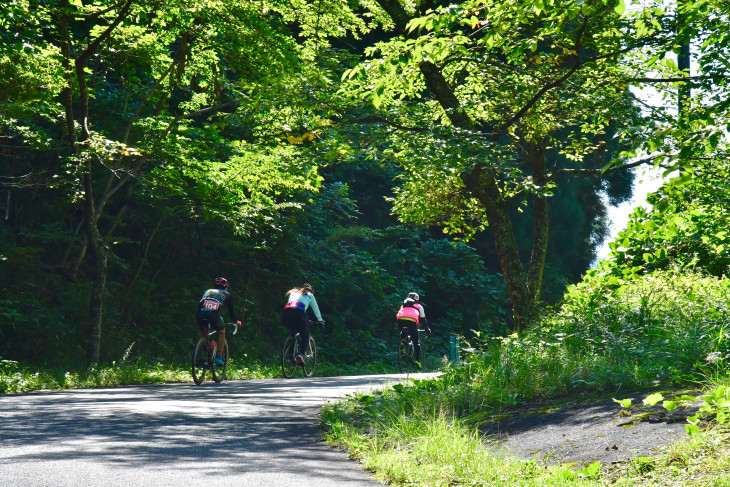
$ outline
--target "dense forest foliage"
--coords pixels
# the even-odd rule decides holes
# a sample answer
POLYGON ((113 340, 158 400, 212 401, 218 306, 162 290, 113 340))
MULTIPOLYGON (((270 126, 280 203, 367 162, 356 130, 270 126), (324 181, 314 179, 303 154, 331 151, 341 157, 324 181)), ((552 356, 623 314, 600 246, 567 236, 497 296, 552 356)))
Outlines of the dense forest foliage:
POLYGON ((228 278, 245 325, 232 353, 269 360, 286 332, 278 324, 286 290, 305 281, 312 283, 327 323, 321 342, 323 359, 345 363, 368 362, 391 356, 395 339, 394 314, 407 291, 421 292, 435 335, 435 353, 444 353, 447 336, 476 330, 494 335, 536 324, 541 304, 556 304, 589 268, 607 231, 606 207, 630 197, 634 165, 657 163, 686 174, 656 197, 657 213, 637 212, 613 255, 616 263, 630 262, 634 274, 686 260, 718 276, 727 272, 724 225, 727 213, 716 203, 726 170, 712 163, 724 154, 726 33, 710 2, 678 14, 654 6, 628 14, 622 2, 503 2, 295 1, 10 0, 0 13, 0 358, 47 365, 79 365, 114 361, 130 354, 164 361, 185 359, 195 331, 194 310, 200 295, 219 274, 228 278), (672 105, 691 78, 693 93, 684 92, 682 111, 643 107, 628 86, 643 82, 662 87, 672 105), (702 48, 697 76, 691 77, 666 54, 691 41, 702 48))

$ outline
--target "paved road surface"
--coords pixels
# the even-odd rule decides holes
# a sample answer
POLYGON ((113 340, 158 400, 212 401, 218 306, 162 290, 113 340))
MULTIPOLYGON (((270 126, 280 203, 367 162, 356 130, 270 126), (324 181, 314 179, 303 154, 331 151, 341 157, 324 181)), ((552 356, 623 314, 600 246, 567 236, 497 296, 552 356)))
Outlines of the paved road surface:
POLYGON ((399 375, 381 375, 306 379, 233 381, 221 383, 155 385, 0 396, 0 487, 87 487, 148 486, 152 487, 225 486, 359 487, 380 485, 343 453, 318 440, 317 411, 327 401, 357 390, 363 390, 404 379, 399 375))

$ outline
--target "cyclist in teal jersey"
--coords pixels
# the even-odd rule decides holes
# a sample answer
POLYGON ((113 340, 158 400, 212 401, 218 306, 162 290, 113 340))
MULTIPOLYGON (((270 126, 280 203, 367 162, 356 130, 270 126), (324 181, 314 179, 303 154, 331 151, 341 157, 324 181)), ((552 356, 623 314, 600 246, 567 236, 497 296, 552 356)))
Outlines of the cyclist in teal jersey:
MULTIPOLYGON (((324 325, 324 321, 322 317, 315 297, 310 284, 305 283, 300 288, 293 288, 286 292, 288 299, 282 314, 281 323, 289 329, 292 336, 300 332, 302 344, 308 344, 310 334, 309 325, 309 321, 306 314, 307 309, 311 308, 320 325, 324 325)), ((292 357, 299 365, 304 365, 304 360, 301 351, 296 356, 292 357)))

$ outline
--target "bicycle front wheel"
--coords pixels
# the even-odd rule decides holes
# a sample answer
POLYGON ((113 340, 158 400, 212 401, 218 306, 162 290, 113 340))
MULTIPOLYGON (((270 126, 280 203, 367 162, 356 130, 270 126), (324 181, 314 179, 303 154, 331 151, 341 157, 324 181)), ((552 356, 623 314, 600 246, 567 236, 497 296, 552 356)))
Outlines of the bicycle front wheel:
POLYGON ((196 385, 200 385, 204 381, 207 362, 207 343, 204 338, 200 338, 193 352, 192 363, 192 370, 191 370, 193 379, 196 385))
POLYGON ((411 361, 409 352, 409 348, 407 340, 403 339, 399 342, 398 355, 398 361, 399 369, 401 373, 409 373, 411 361))
POLYGON ((306 377, 311 377, 315 370, 317 363, 317 351, 315 339, 310 335, 307 349, 304 355, 305 363, 302 367, 303 372, 306 377))
POLYGON ((226 377, 227 368, 228 364, 228 345, 227 340, 222 351, 221 358, 223 362, 223 365, 216 365, 214 361, 211 370, 213 378, 216 383, 222 382, 226 377))
POLYGON ((293 337, 290 336, 285 340, 282 351, 281 362, 282 370, 284 377, 289 378, 293 377, 297 366, 293 356, 294 354, 294 348, 295 342, 293 337))

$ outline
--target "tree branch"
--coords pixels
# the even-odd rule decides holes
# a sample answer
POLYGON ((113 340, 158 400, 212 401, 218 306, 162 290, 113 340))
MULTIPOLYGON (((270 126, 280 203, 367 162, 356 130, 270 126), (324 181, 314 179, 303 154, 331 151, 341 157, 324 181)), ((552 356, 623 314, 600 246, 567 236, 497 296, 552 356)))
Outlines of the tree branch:
POLYGON ((571 169, 566 168, 560 169, 549 175, 547 179, 549 181, 553 181, 561 176, 584 175, 600 175, 610 173, 621 170, 629 169, 650 163, 654 164, 657 159, 665 157, 666 156, 652 156, 627 163, 612 166, 604 170, 602 169, 575 168, 571 169))
MULTIPOLYGON (((662 78, 628 78, 627 81, 634 82, 650 83, 685 82, 690 82, 694 81, 711 79, 714 77, 708 76, 688 76, 684 77, 662 78)), ((719 76, 723 78, 727 78, 729 76, 719 76)))
POLYGON ((69 17, 84 19, 85 20, 89 20, 97 18, 117 8, 123 4, 125 0, 123 0, 105 9, 90 13, 86 14, 74 14, 69 17))
MULTIPOLYGON (((87 47, 79 56, 76 60, 77 64, 85 64, 86 60, 93 54, 94 54, 101 44, 103 42, 107 39, 116 28, 127 16, 134 0, 126 0, 126 3, 112 23, 107 28, 103 33, 90 44, 87 47)), ((122 5, 121 1, 118 5, 122 5)))

